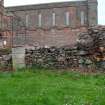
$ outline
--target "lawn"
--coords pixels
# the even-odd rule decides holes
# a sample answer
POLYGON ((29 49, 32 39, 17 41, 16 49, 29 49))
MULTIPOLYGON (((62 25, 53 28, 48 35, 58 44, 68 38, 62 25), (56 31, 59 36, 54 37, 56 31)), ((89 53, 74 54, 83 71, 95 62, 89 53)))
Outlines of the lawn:
POLYGON ((47 70, 32 70, 35 72, 29 71, 24 71, 12 73, 0 73, 0 105, 105 105, 105 74, 90 74, 92 75, 87 74, 83 74, 72 72, 67 71, 63 72, 47 70))

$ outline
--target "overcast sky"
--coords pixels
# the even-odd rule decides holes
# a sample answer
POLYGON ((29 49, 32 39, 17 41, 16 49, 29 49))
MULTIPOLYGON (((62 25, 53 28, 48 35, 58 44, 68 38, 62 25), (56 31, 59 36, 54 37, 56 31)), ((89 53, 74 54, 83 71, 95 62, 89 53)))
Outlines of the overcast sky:
MULTIPOLYGON (((5 0, 5 4, 4 2, 5 6, 12 6, 21 5, 34 4, 47 3, 55 2, 68 1, 78 1, 76 0, 5 0)), ((98 23, 104 25, 105 25, 105 0, 98 0, 98 23)), ((80 1, 81 0, 79 0, 79 1, 80 1)))

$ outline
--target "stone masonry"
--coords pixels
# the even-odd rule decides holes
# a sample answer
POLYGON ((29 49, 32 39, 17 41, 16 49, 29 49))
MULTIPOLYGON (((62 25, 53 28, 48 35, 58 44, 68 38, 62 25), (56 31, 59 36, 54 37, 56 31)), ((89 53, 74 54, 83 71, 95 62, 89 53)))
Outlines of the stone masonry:
MULTIPOLYGON (((36 5, 17 6, 15 7, 6 7, 6 13, 8 14, 12 13, 15 16, 19 18, 22 24, 18 30, 15 30, 15 28, 17 29, 15 25, 15 22, 12 24, 14 29, 13 31, 17 31, 18 32, 14 32, 13 45, 16 46, 21 46, 25 45, 30 46, 39 46, 43 47, 48 46, 48 47, 55 46, 59 46, 57 47, 68 45, 74 45, 76 42, 77 37, 80 32, 85 32, 87 31, 87 27, 90 26, 97 25, 97 0, 83 0, 81 1, 74 1, 57 3, 53 3, 36 5), (21 26, 24 25, 24 35, 21 26)), ((16 24, 19 25, 19 23, 16 24)))
POLYGON ((30 5, 11 7, 4 7, 4 0, 0 0, 0 48, 8 47, 12 47, 12 51, 13 67, 15 67, 18 65, 19 69, 20 68, 25 66, 25 58, 24 60, 25 54, 25 48, 33 47, 38 46, 42 48, 46 48, 55 46, 57 47, 68 46, 72 48, 76 43, 77 38, 78 40, 78 35, 83 32, 87 32, 88 31, 88 27, 91 26, 97 25, 97 0, 86 0, 74 1, 57 3, 53 3, 34 5, 30 5))

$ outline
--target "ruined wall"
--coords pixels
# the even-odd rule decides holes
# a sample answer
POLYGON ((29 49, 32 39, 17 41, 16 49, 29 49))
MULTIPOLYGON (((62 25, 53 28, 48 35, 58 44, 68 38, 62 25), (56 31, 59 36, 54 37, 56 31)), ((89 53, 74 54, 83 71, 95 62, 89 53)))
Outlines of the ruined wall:
POLYGON ((38 67, 36 66, 41 67, 49 68, 60 69, 68 69, 72 68, 74 69, 78 68, 79 69, 80 67, 81 71, 83 69, 88 70, 88 72, 95 69, 95 64, 93 60, 92 61, 92 56, 90 55, 87 56, 87 52, 83 51, 76 50, 78 49, 75 46, 74 48, 69 46, 64 46, 66 47, 55 48, 57 47, 45 48, 40 48, 36 49, 38 48, 30 49, 26 50, 25 57, 26 68, 27 67, 38 67))
POLYGON ((12 67, 12 60, 11 49, 0 49, 0 71, 12 71, 13 70, 12 67))
POLYGON ((58 47, 68 45, 72 45, 76 44, 76 41, 79 33, 82 32, 86 32, 87 30, 86 28, 82 27, 78 29, 67 28, 55 29, 50 29, 49 31, 45 30, 38 29, 35 31, 29 31, 27 32, 26 41, 25 39, 26 44, 34 46, 42 46, 42 47, 46 46, 50 47, 52 46, 56 46, 58 47))
POLYGON ((89 27, 87 32, 83 33, 80 33, 79 37, 78 35, 78 40, 76 45, 74 46, 65 46, 57 48, 58 47, 42 48, 37 48, 37 47, 29 49, 26 49, 26 55, 25 53, 26 59, 25 58, 26 64, 26 66, 29 67, 35 66, 36 67, 38 65, 40 67, 57 68, 83 68, 88 70, 89 71, 91 70, 89 69, 105 70, 105 26, 96 26, 94 27, 89 27))
MULTIPOLYGON (((94 14, 97 14, 97 8, 96 10, 97 4, 94 3, 94 7, 91 6, 92 2, 91 3, 87 1, 74 1, 76 2, 72 2, 54 3, 49 4, 33 5, 26 6, 12 7, 7 7, 6 9, 7 13, 12 13, 16 16, 21 19, 22 23, 24 24, 26 29, 25 30, 24 34, 20 34, 22 33, 19 29, 18 32, 13 36, 16 36, 14 42, 17 42, 13 44, 15 45, 23 45, 25 44, 45 46, 60 46, 72 44, 75 44, 76 39, 78 34, 78 32, 86 30, 88 25, 96 25, 97 23, 97 16, 94 14), (21 42, 20 44, 20 39, 22 40, 21 42)), ((15 26, 14 27, 15 29, 15 26)))

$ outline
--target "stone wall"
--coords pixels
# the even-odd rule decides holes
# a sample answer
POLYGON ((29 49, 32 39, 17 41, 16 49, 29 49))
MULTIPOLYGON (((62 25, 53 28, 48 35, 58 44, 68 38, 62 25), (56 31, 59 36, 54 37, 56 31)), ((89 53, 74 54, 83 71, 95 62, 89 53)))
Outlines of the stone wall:
POLYGON ((94 69, 98 68, 99 71, 101 69, 105 70, 105 26, 95 26, 93 27, 89 27, 87 32, 83 33, 83 32, 79 34, 78 38, 77 39, 77 43, 73 46, 68 45, 70 46, 55 47, 48 47, 48 46, 40 48, 35 47, 34 49, 27 49, 26 52, 25 57, 26 64, 28 67, 37 66, 37 65, 41 67, 54 68, 59 68, 63 69, 68 68, 81 68, 88 69, 88 72, 90 69, 94 69))
POLYGON ((13 70, 12 67, 12 58, 11 49, 0 49, 0 71, 12 71, 13 70))
MULTIPOLYGON (((14 7, 9 7, 5 8, 7 13, 11 13, 15 16, 22 21, 21 22, 20 28, 21 29, 17 30, 16 21, 14 20, 16 22, 13 22, 13 28, 16 33, 14 33, 14 46, 17 45, 17 46, 24 45, 30 45, 49 46, 57 46, 70 45, 75 44, 78 33, 86 31, 88 25, 96 25, 97 23, 97 1, 95 1, 91 0, 91 2, 87 0, 88 1, 74 1, 70 2, 54 3, 45 4, 35 5, 20 6, 14 7), (53 25, 53 13, 55 13, 55 25, 53 25), (39 26, 39 14, 41 14, 41 26, 39 26), (20 30, 22 29, 21 25, 23 25, 25 29, 23 34, 23 32, 20 30), (66 17, 67 13, 66 15, 67 11, 69 13, 69 17, 68 17, 66 17), (68 18, 69 24, 69 25, 66 24, 67 20, 67 18, 68 18)), ((20 24, 18 23, 17 23, 18 25, 20 24)))
POLYGON ((57 47, 45 48, 38 48, 37 50, 37 48, 29 50, 26 50, 25 60, 27 68, 28 67, 38 67, 36 66, 47 68, 61 69, 74 68, 78 68, 87 70, 88 68, 88 70, 95 69, 95 65, 94 67, 95 64, 93 60, 91 55, 89 55, 87 56, 88 53, 84 51, 80 51, 76 49, 78 48, 75 47, 65 46, 64 47, 56 48, 57 47))
POLYGON ((93 26, 98 24, 98 18, 97 20, 98 15, 97 8, 98 10, 97 6, 98 4, 97 0, 88 0, 88 22, 89 26, 92 26, 93 24, 93 26))
POLYGON ((85 1, 77 1, 75 2, 70 2, 54 3, 45 4, 35 5, 21 6, 13 7, 9 7, 5 8, 7 12, 7 14, 10 13, 12 13, 16 15, 16 16, 21 18, 24 23, 27 26, 28 30, 31 29, 33 29, 37 27, 42 28, 52 28, 53 26, 53 21, 52 17, 53 18, 52 14, 55 13, 55 26, 58 27, 78 27, 83 26, 88 24, 88 9, 87 11, 88 3, 85 1), (66 25, 66 12, 70 13, 69 14, 69 18, 70 24, 68 25, 66 25), (85 18, 84 20, 84 24, 81 24, 81 12, 85 13, 83 18, 85 18), (41 23, 42 25, 40 26, 38 25, 39 15, 40 13, 41 15, 41 23))
POLYGON ((0 0, 0 36, 4 35, 2 33, 3 29, 2 25, 3 27, 3 21, 2 23, 4 12, 4 0, 0 0))
POLYGON ((75 29, 69 28, 57 28, 56 30, 56 28, 45 30, 41 29, 31 30, 26 32, 26 35, 22 34, 18 35, 19 36, 14 36, 13 41, 13 45, 15 46, 19 45, 18 46, 24 45, 35 46, 45 47, 46 46, 50 47, 53 46, 61 47, 59 46, 70 45, 74 45, 76 42, 76 38, 77 40, 78 34, 82 33, 80 32, 85 32, 87 31, 86 27, 82 27, 80 28, 75 29))

